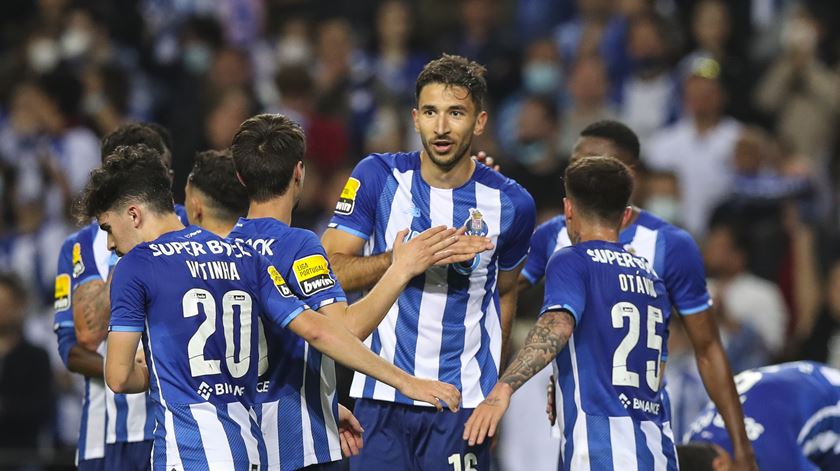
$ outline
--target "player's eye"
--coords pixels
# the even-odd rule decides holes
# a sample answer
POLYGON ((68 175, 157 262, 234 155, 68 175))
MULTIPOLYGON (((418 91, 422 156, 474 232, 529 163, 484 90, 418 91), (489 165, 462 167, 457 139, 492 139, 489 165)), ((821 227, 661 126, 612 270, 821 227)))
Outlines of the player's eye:
POLYGON ((424 111, 424 115, 428 117, 434 116, 436 111, 428 109, 424 111))
POLYGON ((454 117, 461 117, 465 114, 462 111, 458 110, 454 110, 449 113, 454 117))

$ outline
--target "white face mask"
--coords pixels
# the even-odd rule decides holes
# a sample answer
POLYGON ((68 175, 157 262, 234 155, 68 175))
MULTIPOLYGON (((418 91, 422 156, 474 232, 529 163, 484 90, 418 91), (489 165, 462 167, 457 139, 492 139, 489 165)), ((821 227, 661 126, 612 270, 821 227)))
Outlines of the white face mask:
POLYGON ((90 48, 92 41, 91 35, 87 31, 76 28, 71 28, 63 33, 60 40, 62 53, 64 57, 71 58, 75 58, 84 55, 90 48))
POLYGON ((680 203, 676 198, 669 196, 653 196, 648 198, 644 206, 644 208, 655 215, 672 224, 678 224, 680 221, 680 203))
POLYGON ((28 48, 27 53, 28 63, 33 70, 38 73, 44 73, 53 70, 58 63, 60 58, 59 54, 59 50, 56 42, 50 39, 40 39, 31 43, 28 48))

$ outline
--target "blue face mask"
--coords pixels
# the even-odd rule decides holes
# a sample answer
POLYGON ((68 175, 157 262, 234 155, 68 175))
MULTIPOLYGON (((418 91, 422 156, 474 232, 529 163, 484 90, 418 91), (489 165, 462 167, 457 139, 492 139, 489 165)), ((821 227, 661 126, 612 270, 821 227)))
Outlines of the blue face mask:
POLYGON ((525 66, 523 70, 523 79, 524 87, 529 93, 541 95, 552 94, 556 93, 560 89, 562 78, 562 72, 559 66, 555 64, 547 62, 535 62, 525 66))
POLYGON ((183 54, 183 59, 185 67, 193 74, 202 74, 210 69, 211 55, 212 53, 209 47, 200 43, 193 43, 186 48, 183 54))

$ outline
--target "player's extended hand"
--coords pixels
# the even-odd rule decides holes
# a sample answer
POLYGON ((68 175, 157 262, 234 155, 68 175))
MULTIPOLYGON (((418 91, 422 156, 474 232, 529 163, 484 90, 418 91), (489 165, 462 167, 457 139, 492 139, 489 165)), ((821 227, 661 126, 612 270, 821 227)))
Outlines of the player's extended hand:
POLYGON ((437 226, 426 230, 405 242, 409 229, 404 229, 398 233, 394 242, 392 264, 398 266, 400 271, 407 274, 412 278, 423 273, 430 267, 447 258, 456 254, 452 248, 463 235, 459 236, 456 229, 443 226, 437 226))
POLYGON ((461 227, 456 233, 457 241, 446 249, 452 253, 450 255, 436 262, 435 265, 439 266, 468 261, 473 259, 475 255, 493 248, 494 244, 489 238, 481 236, 465 235, 466 227, 461 227))
POLYGON ((490 156, 484 151, 480 151, 475 155, 471 156, 471 158, 491 168, 496 172, 500 172, 500 165, 495 164, 494 158, 490 156))
POLYGON ((502 383, 498 383, 487 397, 474 411, 466 423, 463 438, 468 441, 469 446, 482 445, 486 437, 494 437, 500 421, 509 406, 512 391, 509 385, 502 383))
POLYGON ((557 416, 555 387, 555 379, 554 375, 550 375, 550 382, 547 387, 547 399, 546 412, 551 426, 555 425, 557 416))
POLYGON ((364 430, 359 422, 351 412, 345 407, 339 404, 338 407, 338 415, 339 417, 338 424, 340 443, 342 453, 345 458, 358 455, 360 450, 363 446, 363 440, 362 435, 364 430))
POLYGON ((445 405, 451 412, 457 412, 460 406, 461 394, 453 385, 437 381, 418 378, 412 376, 400 390, 401 393, 415 400, 423 401, 433 405, 441 412, 445 405))

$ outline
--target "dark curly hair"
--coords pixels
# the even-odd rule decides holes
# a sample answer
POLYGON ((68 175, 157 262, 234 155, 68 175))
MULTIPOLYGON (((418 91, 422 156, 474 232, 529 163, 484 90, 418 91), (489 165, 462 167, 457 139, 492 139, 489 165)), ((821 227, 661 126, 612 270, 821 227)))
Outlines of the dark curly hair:
POLYGON ((246 214, 249 206, 249 200, 245 187, 238 181, 232 155, 230 151, 207 150, 199 153, 195 156, 193 168, 188 178, 188 183, 211 199, 212 209, 218 212, 219 216, 225 219, 233 219, 246 214))
POLYGON ((162 214, 173 211, 173 199, 168 169, 162 163, 159 152, 143 144, 128 146, 119 146, 110 154, 101 167, 91 172, 90 178, 76 206, 76 216, 80 223, 86 223, 107 211, 119 208, 130 202, 144 203, 148 208, 157 213, 162 214))
POLYGON ((451 86, 463 87, 468 91, 477 111, 483 110, 487 93, 487 83, 484 76, 487 70, 482 65, 461 56, 444 54, 440 57, 426 64, 416 80, 415 96, 418 102, 422 90, 426 85, 436 83, 451 86))

